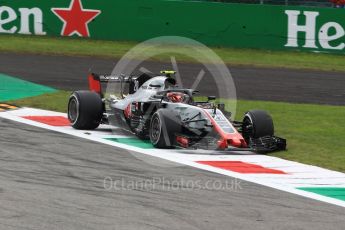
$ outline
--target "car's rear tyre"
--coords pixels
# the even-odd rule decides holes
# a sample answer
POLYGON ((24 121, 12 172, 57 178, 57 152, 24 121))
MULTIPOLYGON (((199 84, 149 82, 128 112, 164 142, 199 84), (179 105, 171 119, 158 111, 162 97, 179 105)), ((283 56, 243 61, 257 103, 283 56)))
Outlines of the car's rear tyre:
POLYGON ((103 113, 103 104, 100 95, 94 92, 88 91, 75 91, 70 97, 68 105, 68 118, 71 123, 72 127, 76 129, 87 130, 91 130, 96 129, 99 125, 101 121, 103 113))
POLYGON ((247 143, 250 138, 254 138, 255 139, 267 136, 273 136, 274 134, 274 127, 272 118, 266 111, 258 110, 252 110, 245 113, 242 126, 242 134, 247 143))
POLYGON ((175 144, 175 134, 181 129, 181 125, 177 118, 173 114, 169 114, 168 112, 161 109, 160 109, 153 114, 151 119, 149 132, 150 140, 153 146, 157 148, 173 148, 175 144))

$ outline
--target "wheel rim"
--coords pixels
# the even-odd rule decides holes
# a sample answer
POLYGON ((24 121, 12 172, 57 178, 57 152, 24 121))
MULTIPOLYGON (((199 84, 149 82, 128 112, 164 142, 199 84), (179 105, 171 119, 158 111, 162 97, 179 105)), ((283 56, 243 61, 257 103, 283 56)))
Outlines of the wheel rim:
POLYGON ((250 137, 252 137, 254 134, 254 129, 252 121, 249 117, 245 117, 243 121, 242 134, 245 140, 248 141, 250 137))
POLYGON ((156 117, 153 117, 151 124, 151 135, 150 133, 151 142, 154 144, 156 144, 159 140, 161 133, 161 124, 160 120, 158 116, 154 116, 156 117))
POLYGON ((73 97, 70 101, 69 103, 68 110, 68 117, 72 124, 74 124, 78 118, 79 114, 78 104, 77 100, 73 97))

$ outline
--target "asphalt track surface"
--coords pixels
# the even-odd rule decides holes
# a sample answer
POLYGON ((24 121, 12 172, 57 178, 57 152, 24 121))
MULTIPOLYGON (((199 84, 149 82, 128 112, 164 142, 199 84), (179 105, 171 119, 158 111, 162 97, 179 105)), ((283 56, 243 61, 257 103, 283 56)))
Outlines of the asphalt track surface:
POLYGON ((191 181, 205 185, 209 181, 216 181, 223 185, 235 179, 186 166, 174 167, 154 167, 123 150, 58 133, 6 120, 0 119, 0 144, 0 229, 128 229, 242 229, 246 230, 275 229, 343 229, 345 222, 345 213, 343 208, 239 180, 236 189, 203 189, 180 181, 191 181), (118 183, 116 189, 106 190, 103 183, 105 177, 124 182, 118 183), (154 186, 133 186, 133 182, 154 181, 154 186), (173 188, 168 185, 177 181, 173 188))
MULTIPOLYGON (((260 68, 245 66, 229 66, 236 88, 238 98, 242 99, 306 103, 340 105, 345 105, 345 73, 337 72, 330 72, 284 69, 260 68)), ((48 56, 25 54, 8 54, 2 53, 0 56, 0 72, 41 84, 67 90, 87 89, 87 81, 86 77, 89 71, 105 74, 110 73, 118 60, 87 57, 74 57, 48 56)), ((203 66, 194 64, 179 63, 177 59, 182 78, 185 86, 191 86, 199 72, 203 66)), ((213 91, 214 87, 211 76, 207 72, 198 89, 204 95, 218 94, 213 91)), ((155 73, 163 69, 171 69, 171 63, 144 62, 141 66, 155 73)))
MULTIPOLYGON (((236 181, 232 178, 185 166, 173 167, 165 167, 153 166, 135 157, 127 151, 54 132, 0 119, 0 229, 185 229, 287 229, 342 229, 345 225, 345 213, 343 208, 243 181, 236 181), (240 184, 236 189, 202 189, 185 184, 186 181, 203 186, 213 180, 224 186, 230 183, 240 184), (104 180, 107 176, 120 183, 115 188, 108 190, 104 188, 104 180), (143 187, 143 182, 149 183, 143 187)), ((343 98, 344 74, 334 73, 270 69, 246 67, 231 67, 231 71, 237 87, 239 97, 248 99, 332 104, 345 104, 343 98)), ((93 72, 110 73, 116 60, 73 57, 57 57, 34 55, 0 54, 0 72, 56 88, 71 90, 87 88, 86 74, 91 66, 93 72)), ((179 64, 181 72, 196 76, 201 67, 193 64, 179 64)), ((170 66, 147 62, 145 68, 155 72, 170 66)), ((206 84, 203 88, 207 93, 210 87, 206 84)), ((194 81, 187 79, 187 85, 194 81)))

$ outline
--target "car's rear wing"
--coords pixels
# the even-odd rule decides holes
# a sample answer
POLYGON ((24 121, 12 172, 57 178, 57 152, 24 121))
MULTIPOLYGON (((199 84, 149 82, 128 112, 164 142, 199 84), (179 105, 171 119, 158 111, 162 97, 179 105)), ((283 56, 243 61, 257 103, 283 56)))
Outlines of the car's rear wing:
POLYGON ((89 87, 90 91, 93 91, 97 93, 102 94, 102 84, 100 83, 125 83, 129 84, 129 88, 130 94, 134 93, 137 88, 141 86, 144 82, 150 78, 152 77, 146 74, 143 74, 139 76, 131 76, 121 75, 117 76, 113 75, 99 75, 94 73, 90 73, 88 77, 89 87))
POLYGON ((134 81, 137 77, 128 76, 122 75, 118 76, 110 75, 99 75, 94 73, 90 73, 88 77, 89 87, 90 91, 93 91, 100 94, 102 93, 102 87, 101 83, 117 83, 115 82, 122 83, 130 83, 134 81))

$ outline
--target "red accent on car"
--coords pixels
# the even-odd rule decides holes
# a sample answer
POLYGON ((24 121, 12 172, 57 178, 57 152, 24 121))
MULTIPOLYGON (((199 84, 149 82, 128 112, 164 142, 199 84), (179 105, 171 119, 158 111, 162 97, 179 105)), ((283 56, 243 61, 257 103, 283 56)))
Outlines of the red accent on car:
POLYGON ((247 148, 248 146, 241 134, 234 128, 233 127, 234 131, 233 133, 228 133, 224 131, 221 127, 207 111, 205 111, 213 126, 215 131, 220 135, 220 139, 218 142, 218 148, 221 149, 225 149, 229 147, 229 145, 234 147, 243 148, 247 148))
POLYGON ((90 91, 92 91, 100 94, 101 92, 101 84, 99 79, 97 79, 97 78, 94 74, 90 74, 88 77, 89 87, 90 91))
POLYGON ((188 148, 189 146, 189 139, 185 137, 179 136, 177 136, 176 139, 177 143, 181 145, 180 146, 184 148, 188 148))
POLYGON ((227 142, 232 146, 237 147, 241 147, 243 145, 243 141, 245 140, 241 139, 243 140, 239 139, 238 139, 234 137, 227 142))
POLYGON ((222 140, 218 140, 217 145, 218 143, 218 148, 221 149, 226 149, 228 147, 228 143, 226 139, 220 139, 222 140))
POLYGON ((130 104, 125 108, 124 113, 125 118, 129 118, 132 114, 131 109, 131 104, 130 104))

